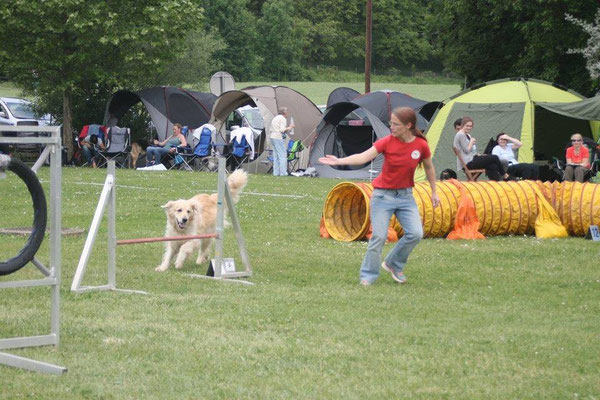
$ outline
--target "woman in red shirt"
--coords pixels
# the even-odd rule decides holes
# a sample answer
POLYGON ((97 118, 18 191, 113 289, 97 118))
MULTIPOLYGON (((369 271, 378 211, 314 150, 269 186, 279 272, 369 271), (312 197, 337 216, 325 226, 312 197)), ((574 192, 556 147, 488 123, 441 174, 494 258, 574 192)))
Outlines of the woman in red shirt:
POLYGON ((361 153, 342 158, 328 155, 319 159, 321 163, 334 166, 341 165, 361 165, 369 162, 380 154, 384 156, 382 172, 373 182, 374 190, 372 194, 370 206, 370 216, 373 233, 360 269, 360 284, 369 286, 378 278, 380 266, 390 273, 396 282, 405 283, 407 279, 403 271, 410 253, 423 237, 423 228, 418 209, 412 193, 414 171, 421 162, 432 190, 431 200, 435 208, 440 202, 436 191, 435 170, 431 158, 431 153, 426 139, 416 127, 416 114, 411 108, 403 107, 393 110, 390 119, 391 134, 375 142, 372 147, 361 153), (403 236, 381 263, 381 255, 387 236, 388 226, 393 213, 405 231, 403 236))
POLYGON ((590 168, 589 159, 589 151, 583 144, 583 138, 581 134, 575 132, 571 137, 572 146, 566 149, 566 156, 567 166, 565 167, 564 180, 567 181, 574 181, 583 182, 585 171, 590 168))

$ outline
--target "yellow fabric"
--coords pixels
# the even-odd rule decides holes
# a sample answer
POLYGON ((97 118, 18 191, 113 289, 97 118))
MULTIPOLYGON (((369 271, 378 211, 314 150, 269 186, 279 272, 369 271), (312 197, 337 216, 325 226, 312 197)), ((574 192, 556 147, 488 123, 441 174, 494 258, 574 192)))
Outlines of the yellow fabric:
POLYGON ((465 187, 458 181, 454 179, 450 181, 459 188, 461 195, 459 204, 454 224, 454 229, 448 234, 447 239, 453 240, 462 239, 485 239, 485 236, 478 231, 479 224, 479 220, 476 213, 475 205, 471 197, 468 196, 465 187))
POLYGON ((545 198, 539 188, 535 186, 533 186, 537 196, 538 203, 540 207, 535 223, 535 233, 537 238, 560 238, 568 236, 567 230, 562 224, 556 212, 545 198))
MULTIPOLYGON (((477 230, 486 236, 495 235, 510 235, 537 234, 547 238, 546 227, 549 220, 554 224, 560 223, 570 236, 584 236, 590 225, 600 225, 600 184, 569 182, 557 183, 527 181, 511 182, 485 182, 461 182, 465 194, 474 204, 477 218, 479 222, 477 230), (558 220, 553 215, 553 211, 558 220)), ((343 182, 332 188, 325 201, 323 210, 324 226, 333 239, 344 241, 362 240, 370 228, 369 207, 372 185, 365 183, 343 182)), ((428 183, 416 183, 413 193, 423 223, 424 237, 445 237, 454 227, 461 199, 461 191, 449 181, 437 182, 437 191, 440 198, 440 205, 434 209, 431 202, 431 190, 428 183)), ((390 223, 400 237, 403 233, 401 225, 393 218, 390 223)))

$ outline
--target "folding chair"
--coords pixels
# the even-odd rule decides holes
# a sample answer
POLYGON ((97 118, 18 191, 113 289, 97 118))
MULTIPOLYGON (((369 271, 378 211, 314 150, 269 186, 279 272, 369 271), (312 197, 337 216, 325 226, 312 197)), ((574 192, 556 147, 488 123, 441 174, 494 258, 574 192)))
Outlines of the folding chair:
POLYGON ((462 169, 466 176, 468 181, 476 181, 479 177, 482 174, 486 172, 486 170, 484 169, 468 169, 460 153, 456 147, 453 147, 453 150, 459 161, 461 166, 462 166, 462 169))
POLYGON ((299 160, 299 153, 306 148, 300 140, 291 140, 290 138, 287 148, 288 174, 296 170, 299 160))
POLYGON ((127 167, 130 160, 130 153, 131 149, 130 142, 130 129, 113 126, 108 129, 107 141, 108 142, 104 150, 96 149, 100 159, 97 167, 102 167, 106 165, 109 160, 114 160, 117 167, 122 168, 127 167))
MULTIPOLYGON (((213 131, 209 126, 204 126, 200 131, 199 136, 197 139, 197 143, 193 148, 193 160, 196 165, 196 161, 200 161, 200 165, 199 169, 209 171, 211 172, 215 170, 216 162, 212 168, 210 165, 210 159, 214 157, 213 150, 214 150, 213 139, 213 131)), ((194 135, 194 139, 196 139, 197 135, 194 135)))

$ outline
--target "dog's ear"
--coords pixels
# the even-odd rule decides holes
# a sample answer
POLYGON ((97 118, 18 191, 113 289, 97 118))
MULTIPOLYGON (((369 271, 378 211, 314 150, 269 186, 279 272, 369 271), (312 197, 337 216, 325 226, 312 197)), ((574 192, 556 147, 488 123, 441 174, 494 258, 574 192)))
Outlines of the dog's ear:
POLYGON ((200 211, 200 206, 198 204, 194 203, 191 204, 191 209, 192 209, 194 213, 198 213, 199 209, 200 211))
POLYGON ((161 206, 161 208, 166 209, 171 209, 174 203, 173 201, 170 201, 165 204, 161 206))

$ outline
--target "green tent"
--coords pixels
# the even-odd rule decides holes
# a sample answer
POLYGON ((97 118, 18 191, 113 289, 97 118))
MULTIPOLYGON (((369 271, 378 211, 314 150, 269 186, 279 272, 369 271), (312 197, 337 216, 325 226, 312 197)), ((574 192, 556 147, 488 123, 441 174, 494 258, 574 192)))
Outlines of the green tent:
MULTIPOLYGON (((554 157, 563 158, 565 146, 572 134, 577 132, 598 141, 600 123, 600 97, 586 99, 578 93, 548 82, 532 79, 516 78, 493 81, 470 88, 446 100, 433 117, 426 134, 433 156, 433 161, 437 171, 449 168, 456 169, 456 157, 452 149, 455 132, 453 124, 456 119, 466 116, 473 117, 475 124, 471 134, 477 139, 477 151, 482 153, 490 139, 503 132, 517 138, 523 142, 523 146, 518 150, 518 160, 522 162, 532 162, 536 160, 550 160, 554 157)), ((424 169, 418 169, 415 175, 415 180, 425 180, 424 169)))

